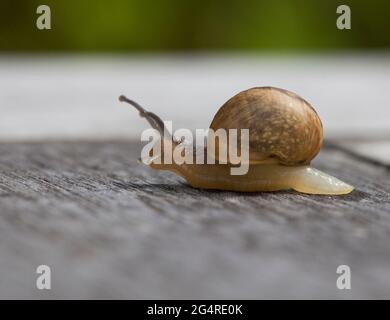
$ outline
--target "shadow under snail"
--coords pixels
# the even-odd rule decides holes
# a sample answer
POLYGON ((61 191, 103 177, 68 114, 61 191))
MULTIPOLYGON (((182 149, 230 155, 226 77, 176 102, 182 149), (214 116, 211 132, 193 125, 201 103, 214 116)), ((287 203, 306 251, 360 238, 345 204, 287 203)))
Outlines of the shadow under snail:
MULTIPOLYGON (((215 131, 219 129, 249 129, 249 168, 247 173, 243 175, 231 175, 230 170, 232 164, 222 164, 217 161, 215 164, 174 164, 160 164, 150 163, 151 168, 171 171, 181 176, 193 187, 203 189, 214 189, 247 192, 273 191, 293 189, 299 192, 310 194, 337 195, 347 194, 354 190, 352 186, 318 170, 310 166, 310 162, 319 153, 323 140, 323 130, 321 120, 312 106, 306 101, 295 93, 282 89, 271 87, 255 87, 237 94, 227 101, 217 112, 210 126, 215 131)), ((137 103, 122 95, 118 99, 133 105, 139 112, 160 134, 163 141, 164 123, 157 115, 144 109, 137 103)), ((178 145, 182 142, 172 139, 174 145, 178 145)))

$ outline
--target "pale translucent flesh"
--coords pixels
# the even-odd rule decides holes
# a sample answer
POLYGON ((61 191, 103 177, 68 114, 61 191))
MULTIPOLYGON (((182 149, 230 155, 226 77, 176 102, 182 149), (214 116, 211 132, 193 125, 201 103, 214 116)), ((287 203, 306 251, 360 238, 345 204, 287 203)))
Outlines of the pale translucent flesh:
POLYGON ((350 185, 330 175, 309 166, 284 166, 275 164, 250 166, 249 171, 246 175, 231 175, 229 166, 223 165, 206 165, 185 165, 172 171, 176 172, 185 178, 189 184, 195 187, 205 189, 217 189, 246 192, 267 191, 272 191, 292 189, 300 192, 309 194, 338 195, 347 194, 351 192, 354 188, 350 185))
POLYGON ((305 193, 314 194, 319 194, 338 195, 347 194, 353 191, 354 187, 334 177, 314 168, 307 166, 302 167, 297 167, 293 172, 291 178, 291 188, 297 191, 305 193))

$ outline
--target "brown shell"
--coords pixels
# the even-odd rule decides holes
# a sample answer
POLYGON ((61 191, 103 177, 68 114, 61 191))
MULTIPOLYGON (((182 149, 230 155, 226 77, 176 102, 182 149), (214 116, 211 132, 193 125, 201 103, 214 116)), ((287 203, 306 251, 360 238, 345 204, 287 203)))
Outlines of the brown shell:
MULTIPOLYGON (((221 128, 226 130, 231 129, 249 129, 249 157, 250 163, 260 163, 273 158, 283 165, 291 165, 308 164, 319 153, 323 140, 323 130, 321 120, 312 106, 306 101, 296 94, 286 90, 272 87, 256 87, 239 93, 227 101, 217 112, 210 126, 215 131, 221 128)), ((218 139, 216 145, 216 155, 218 155, 218 139)), ((237 136, 240 138, 240 131, 237 136)), ((240 145, 240 139, 237 144, 240 145)))

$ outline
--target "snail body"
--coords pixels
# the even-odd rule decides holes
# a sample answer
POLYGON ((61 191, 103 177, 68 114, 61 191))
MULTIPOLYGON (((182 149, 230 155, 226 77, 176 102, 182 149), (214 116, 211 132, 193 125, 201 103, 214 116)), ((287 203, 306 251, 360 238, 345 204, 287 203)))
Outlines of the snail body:
MULTIPOLYGON (((220 161, 218 150, 225 148, 230 151, 229 146, 223 145, 223 141, 211 139, 207 142, 213 143, 211 150, 216 150, 211 156, 215 159, 215 163, 196 164, 196 163, 169 164, 150 162, 150 166, 155 169, 172 171, 185 179, 192 187, 204 189, 215 189, 245 192, 274 191, 292 189, 303 193, 336 195, 351 193, 353 187, 310 166, 310 162, 319 153, 323 140, 323 130, 321 120, 312 106, 306 101, 294 93, 282 89, 271 87, 257 87, 239 93, 231 98, 219 109, 211 123, 210 128, 214 131, 221 129, 227 130, 234 129, 249 129, 249 147, 248 168, 246 173, 242 175, 232 175, 231 170, 236 164, 220 161)), ((156 115, 143 109, 140 105, 133 101, 121 96, 119 101, 126 101, 137 108, 141 116, 146 118, 153 128, 161 134, 163 144, 167 141, 163 134, 165 130, 163 121, 156 115)), ((184 142, 171 139, 172 143, 177 146, 184 142)), ((244 144, 239 135, 237 145, 244 144)))

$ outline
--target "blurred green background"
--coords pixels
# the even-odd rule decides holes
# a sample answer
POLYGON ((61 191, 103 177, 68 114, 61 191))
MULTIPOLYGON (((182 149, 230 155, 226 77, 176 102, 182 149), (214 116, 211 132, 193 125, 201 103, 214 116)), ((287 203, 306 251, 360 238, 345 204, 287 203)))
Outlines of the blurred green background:
POLYGON ((168 0, 161 1, 157 0, 51 0, 47 1, 17 0, 0 0, 0 50, 8 52, 45 52, 49 51, 92 52, 174 51, 219 50, 274 50, 272 51, 383 48, 390 48, 390 1, 386 0, 363 1, 307 0, 241 0, 208 1, 168 0), (352 30, 337 30, 336 25, 336 7, 342 4, 350 5, 352 13, 352 30), (52 30, 39 31, 35 25, 37 17, 36 8, 42 4, 50 5, 52 13, 52 30))

